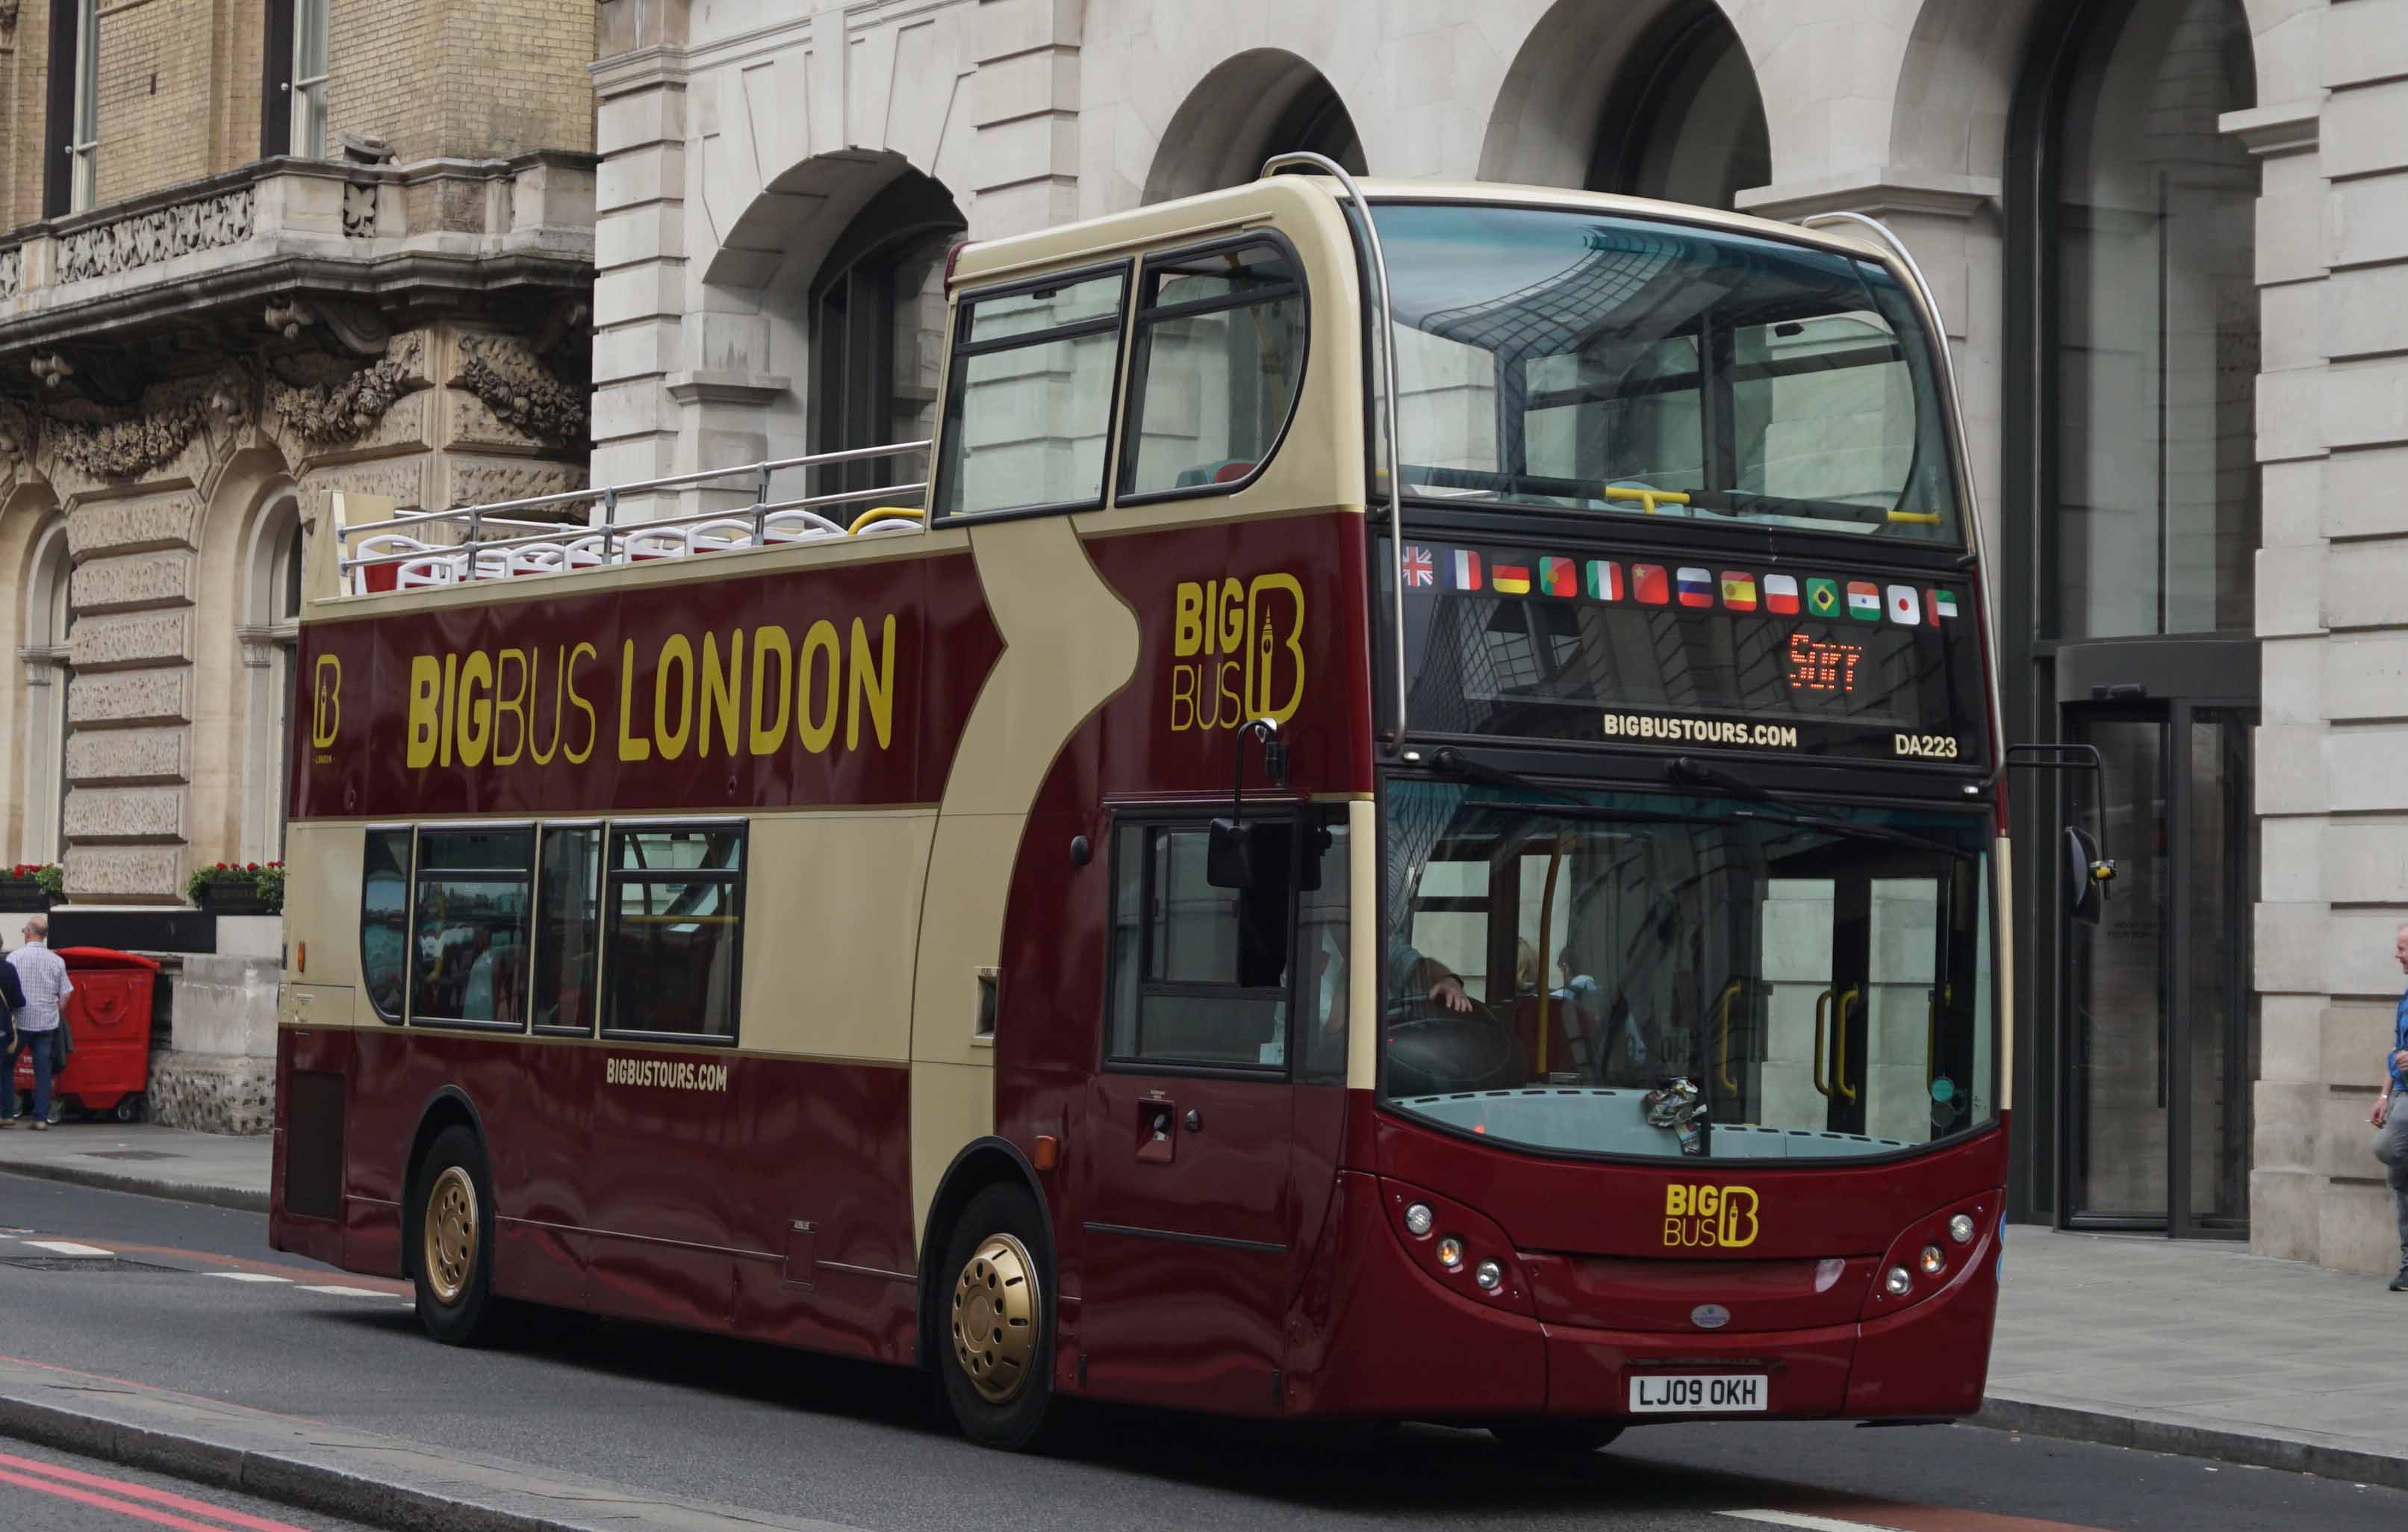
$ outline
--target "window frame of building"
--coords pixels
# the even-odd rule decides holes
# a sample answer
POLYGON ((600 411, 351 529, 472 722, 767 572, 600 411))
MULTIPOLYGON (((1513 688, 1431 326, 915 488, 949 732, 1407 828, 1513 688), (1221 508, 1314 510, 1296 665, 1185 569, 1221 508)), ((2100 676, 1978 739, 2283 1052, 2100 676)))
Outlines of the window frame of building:
POLYGON ((54 219, 84 211, 93 207, 96 194, 98 135, 98 23, 101 0, 51 0, 50 21, 49 77, 44 141, 48 149, 43 183, 42 216, 54 219))
POLYGON ((1303 395, 1302 383, 1310 365, 1311 304, 1309 288, 1297 252, 1284 236, 1268 231, 1148 254, 1141 264, 1138 286, 1140 295, 1126 365, 1124 440, 1117 473, 1115 505, 1133 506, 1182 498, 1233 494, 1255 481, 1276 458, 1292 426, 1303 395), (1162 325, 1288 302, 1296 305, 1292 370, 1279 420, 1251 468, 1230 480, 1142 491, 1135 486, 1145 451, 1145 406, 1154 337, 1162 325), (1165 305, 1157 302, 1165 278, 1181 274, 1171 268, 1203 258, 1249 251, 1270 250, 1286 269, 1286 280, 1239 294, 1165 305))
POLYGON ((605 828, 601 903, 602 926, 599 957, 600 1035, 607 1038, 735 1048, 740 1038, 747 881, 750 863, 749 821, 731 818, 692 817, 685 818, 613 820, 605 828), (622 959, 639 960, 646 950, 623 933, 621 891, 628 886, 669 883, 710 884, 727 890, 722 909, 709 918, 729 923, 724 1031, 691 1031, 621 1025, 622 959), (629 867, 623 865, 624 848, 630 837, 667 834, 724 835, 733 836, 733 865, 718 867, 629 867))
MULTIPOLYGON (((808 302, 813 451, 833 451, 883 446, 912 437, 897 424, 902 387, 896 361, 902 337, 898 322, 910 297, 900 289, 899 275, 930 256, 941 274, 946 246, 967 235, 967 220, 939 181, 910 170, 875 195, 854 217, 821 263, 809 286, 808 302)), ((826 465, 814 471, 813 494, 833 494, 872 488, 896 477, 891 459, 826 465)), ((944 332, 944 296, 939 275, 934 329, 940 342, 944 332)), ((933 432, 938 398, 925 400, 933 432)))
POLYGON ((290 73, 291 122, 287 151, 309 158, 325 158, 329 146, 327 111, 330 0, 279 0, 292 7, 294 14, 290 73), (309 57, 314 43, 315 58, 309 57))
POLYGON ((75 615, 71 599, 73 560, 64 515, 55 516, 34 537, 24 635, 19 652, 27 684, 29 720, 23 742, 23 780, 27 787, 21 860, 36 863, 62 862, 65 849, 65 807, 69 787, 66 753, 72 728, 67 697, 74 677, 71 639, 75 615))
POLYGON ((1099 508, 1105 504, 1113 468, 1129 316, 1135 286, 1135 261, 1118 260, 996 284, 962 294, 957 305, 936 449, 938 460, 931 522, 939 525, 1049 515, 1099 508), (963 445, 972 388, 968 374, 972 364, 985 357, 1053 344, 1068 344, 1096 336, 1111 336, 1111 373, 1105 388, 1100 455, 1092 494, 966 510, 952 508, 961 491, 963 445), (1114 279, 1120 284, 1111 314, 979 339, 976 328, 981 308, 995 303, 1114 279))
POLYGON ((247 764, 240 831, 242 859, 251 861, 281 860, 286 839, 287 794, 301 701, 298 652, 307 531, 295 495, 287 488, 271 494, 251 527, 242 619, 236 631, 246 674, 241 747, 247 764))

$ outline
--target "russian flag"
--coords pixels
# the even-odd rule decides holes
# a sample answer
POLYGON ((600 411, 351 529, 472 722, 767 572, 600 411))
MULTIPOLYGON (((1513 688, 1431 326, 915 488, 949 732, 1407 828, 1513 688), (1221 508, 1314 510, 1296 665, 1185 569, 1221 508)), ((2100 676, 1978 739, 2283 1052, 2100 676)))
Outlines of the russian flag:
POLYGON ((1711 608, 1714 603, 1714 585, 1709 571, 1703 567, 1683 566, 1676 569, 1676 583, 1679 605, 1689 608, 1711 608))

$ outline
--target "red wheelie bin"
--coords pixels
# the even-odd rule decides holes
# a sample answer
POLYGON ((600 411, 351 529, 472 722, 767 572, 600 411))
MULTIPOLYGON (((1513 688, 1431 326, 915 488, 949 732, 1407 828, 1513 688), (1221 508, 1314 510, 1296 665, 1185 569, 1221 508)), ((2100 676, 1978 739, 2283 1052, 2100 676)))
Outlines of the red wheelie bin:
MULTIPOLYGON (((159 964, 138 954, 110 949, 75 947, 57 950, 68 968, 74 990, 64 1009, 73 1035, 73 1052, 52 1080, 51 1120, 58 1121, 69 1108, 130 1123, 139 1120, 148 1085, 153 994, 159 964)), ((29 1110, 34 1081, 30 1055, 19 1057, 14 1083, 21 1110, 29 1110)))

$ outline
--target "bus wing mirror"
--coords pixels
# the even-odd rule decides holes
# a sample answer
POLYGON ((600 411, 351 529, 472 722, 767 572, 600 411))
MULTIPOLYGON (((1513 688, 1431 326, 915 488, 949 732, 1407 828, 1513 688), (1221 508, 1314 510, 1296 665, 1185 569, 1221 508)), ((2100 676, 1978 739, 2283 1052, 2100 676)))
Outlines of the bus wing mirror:
POLYGON ((2100 922, 2106 886, 2116 874, 2115 863, 2100 856, 2098 843, 2085 829, 2070 825, 2065 832, 2067 871, 2066 907, 2070 919, 2094 924, 2100 922))
POLYGON ((1268 820, 1245 822, 1231 818, 1218 818, 1211 823, 1208 838, 1207 882, 1211 887, 1245 892, 1257 886, 1257 867, 1266 849, 1266 831, 1275 828, 1275 822, 1268 820))

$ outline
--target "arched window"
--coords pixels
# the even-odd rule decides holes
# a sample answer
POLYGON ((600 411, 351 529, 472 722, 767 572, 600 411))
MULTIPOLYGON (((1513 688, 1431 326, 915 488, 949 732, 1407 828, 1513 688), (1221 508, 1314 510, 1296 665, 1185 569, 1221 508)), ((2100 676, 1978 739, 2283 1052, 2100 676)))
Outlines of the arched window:
POLYGON ((273 499, 254 523, 248 562, 244 618, 239 629, 246 691, 245 773, 239 853, 242 860, 281 860, 284 847, 286 795, 299 701, 297 653, 306 534, 295 499, 288 493, 273 499))
MULTIPOLYGON (((965 219, 941 183, 908 169, 864 208, 831 249, 811 283, 810 310, 813 393, 811 451, 827 452, 932 437, 944 340, 943 265, 948 247, 967 228, 965 219)), ((898 462, 887 458, 824 470, 814 493, 867 488, 895 481, 898 462)))
POLYGON ((68 694, 73 675, 70 658, 72 564, 64 517, 57 517, 36 536, 25 608, 27 620, 22 655, 27 684, 27 725, 23 740, 24 823, 20 859, 37 864, 61 860, 65 848, 64 811, 68 784, 66 749, 69 733, 68 694))
POLYGON ((1256 178, 1267 160, 1278 153, 1306 151, 1323 154, 1356 176, 1369 173, 1364 148, 1351 113, 1332 83, 1306 60, 1282 50, 1260 48, 1231 56, 1211 70, 1182 103, 1163 136, 1144 185, 1143 201, 1152 203, 1244 183, 1256 178))
POLYGON ((2073 639, 2250 629, 2254 609, 2253 557, 2259 529, 2252 399, 2259 365, 2258 297, 2253 270, 2257 166, 2243 145, 2218 132, 2218 115, 2254 105, 2254 71, 2242 0, 2128 0, 2100 8, 2072 41, 2042 156, 2045 322, 2056 329, 2043 350, 2043 428, 2055 431, 2051 482, 2042 486, 2054 610, 2042 609, 2052 637, 2073 639))
POLYGON ((1770 183, 1770 135, 1753 68, 1737 35, 1717 5, 1705 0, 1677 5, 1641 39, 1611 89, 1598 126, 1587 188, 1727 209, 1735 208, 1738 193, 1770 183))

